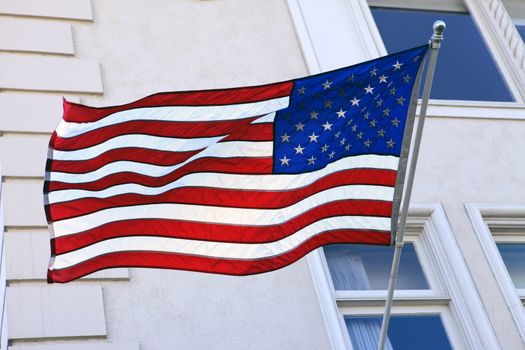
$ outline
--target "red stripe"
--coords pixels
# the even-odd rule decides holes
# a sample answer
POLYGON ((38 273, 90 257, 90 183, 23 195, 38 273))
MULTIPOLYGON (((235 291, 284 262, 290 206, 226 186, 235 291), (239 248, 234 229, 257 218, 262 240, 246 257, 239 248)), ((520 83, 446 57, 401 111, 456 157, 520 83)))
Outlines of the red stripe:
POLYGON ((99 120, 109 115, 120 111, 143 107, 176 106, 206 106, 236 104, 247 103, 288 96, 291 92, 293 85, 292 81, 261 86, 213 90, 159 93, 151 95, 131 103, 110 107, 95 108, 74 103, 64 100, 64 113, 63 120, 70 122, 91 122, 99 120))
POLYGON ((235 260, 204 257, 170 253, 150 252, 118 252, 100 256, 69 268, 48 271, 48 281, 62 283, 70 281, 102 269, 114 267, 142 267, 176 269, 233 275, 248 275, 271 271, 284 267, 296 261, 311 251, 323 245, 339 243, 351 243, 385 245, 390 245, 390 232, 381 232, 357 230, 338 230, 322 233, 312 238, 291 251, 281 255, 265 259, 249 260, 235 260))
MULTIPOLYGON (((272 128, 272 124, 249 124, 260 117, 253 117, 237 120, 198 122, 183 122, 161 121, 157 120, 145 121, 141 120, 135 121, 125 121, 121 123, 104 127, 90 131, 74 137, 67 138, 56 136, 50 145, 53 149, 66 151, 80 149, 90 147, 101 143, 117 136, 135 134, 140 134, 164 137, 194 138, 199 137, 213 137, 231 134, 231 133, 243 128, 248 125, 255 128, 272 128)), ((269 131, 264 131, 266 135, 269 131)))
POLYGON ((205 205, 226 207, 265 208, 269 209, 286 207, 314 194, 330 188, 345 185, 359 184, 368 185, 395 186, 396 172, 391 170, 363 169, 353 169, 330 174, 307 186, 300 188, 284 191, 224 189, 220 188, 190 187, 177 188, 157 195, 123 194, 107 198, 84 198, 63 203, 51 204, 50 209, 52 221, 56 221, 73 217, 84 215, 104 209, 115 207, 162 203, 172 203, 205 205))
POLYGON ((124 148, 112 149, 95 158, 82 161, 73 161, 53 160, 51 164, 51 171, 81 174, 97 170, 103 166, 116 161, 133 161, 142 163, 166 166, 176 165, 185 161, 194 155, 199 153, 201 150, 190 151, 186 152, 173 152, 139 148, 133 148, 124 148))
POLYGON ((283 223, 270 226, 251 226, 216 224, 178 220, 156 219, 143 219, 119 221, 113 222, 79 233, 55 238, 52 242, 57 255, 106 239, 127 236, 156 236, 205 240, 210 241, 256 243, 275 241, 284 238, 317 221, 322 219, 344 215, 390 217, 392 210, 392 203, 384 201, 360 200, 341 200, 327 203, 311 209, 283 223))
POLYGON ((49 186, 47 192, 68 189, 101 190, 116 185, 128 183, 134 183, 152 187, 159 187, 175 181, 181 177, 188 174, 198 172, 216 172, 240 174, 269 174, 272 172, 273 162, 272 157, 258 158, 232 157, 230 158, 203 158, 197 159, 182 167, 162 177, 153 177, 130 172, 121 172, 109 175, 105 177, 92 182, 84 183, 68 183, 53 181, 48 183, 49 186))

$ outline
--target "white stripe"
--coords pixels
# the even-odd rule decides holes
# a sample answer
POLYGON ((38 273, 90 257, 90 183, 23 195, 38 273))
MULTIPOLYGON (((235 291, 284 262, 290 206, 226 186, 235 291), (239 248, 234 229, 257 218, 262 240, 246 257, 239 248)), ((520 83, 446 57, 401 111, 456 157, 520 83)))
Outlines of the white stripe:
POLYGON ((160 187, 152 187, 136 184, 127 184, 117 185, 100 191, 78 190, 64 190, 49 192, 48 199, 50 204, 73 200, 90 197, 97 198, 106 198, 120 194, 131 193, 146 195, 157 195, 176 188, 187 187, 203 187, 252 190, 272 190, 276 191, 291 190, 309 185, 331 173, 354 168, 368 168, 397 170, 398 164, 398 158, 393 156, 364 155, 352 157, 343 158, 328 165, 324 168, 309 173, 293 174, 244 175, 234 174, 202 173, 197 173, 186 175, 176 181, 160 187))
POLYGON ((246 118, 260 115, 264 115, 287 107, 289 103, 289 97, 282 97, 264 101, 242 104, 238 104, 219 106, 180 106, 137 108, 117 112, 94 122, 82 123, 68 122, 61 120, 56 130, 58 136, 66 138, 75 136, 103 127, 133 120, 146 120, 177 121, 182 122, 189 121, 193 122, 223 120, 232 120, 246 118))
POLYGON ((142 251, 165 252, 195 255, 215 258, 238 259, 243 260, 268 258, 288 252, 297 247, 304 242, 324 231, 343 229, 367 229, 374 228, 386 231, 390 230, 390 218, 385 218, 361 216, 343 216, 345 217, 329 218, 318 221, 298 231, 294 234, 274 242, 259 244, 227 243, 171 238, 138 236, 134 237, 122 237, 106 240, 75 251, 55 256, 53 269, 60 269, 69 267, 98 256, 110 253, 125 251, 142 251))
POLYGON ((361 185, 348 185, 325 190, 315 194, 285 208, 271 209, 236 208, 213 206, 182 204, 155 204, 110 208, 82 216, 57 221, 53 223, 55 237, 81 232, 90 229, 115 221, 139 219, 163 219, 184 220, 188 221, 237 225, 264 226, 281 224, 317 206, 339 200, 354 199, 362 199, 392 201, 395 188, 383 186, 361 185))
POLYGON ((153 177, 160 177, 168 174, 197 159, 205 157, 230 158, 231 157, 271 157, 273 152, 273 142, 228 141, 216 143, 210 146, 181 163, 171 166, 163 166, 127 161, 119 161, 107 164, 96 170, 88 173, 76 174, 60 172, 50 172, 50 181, 58 181, 68 183, 82 183, 94 181, 115 173, 124 172, 131 172, 153 177))
POLYGON ((98 156, 103 153, 113 149, 132 147, 149 149, 174 152, 182 152, 203 149, 221 140, 225 135, 216 137, 200 138, 177 138, 153 136, 138 134, 132 135, 124 135, 115 137, 97 145, 78 150, 68 151, 63 151, 53 150, 53 160, 84 160, 91 159, 98 156))
POLYGON ((273 123, 276 115, 276 113, 274 112, 266 115, 257 119, 250 124, 267 123, 273 123))

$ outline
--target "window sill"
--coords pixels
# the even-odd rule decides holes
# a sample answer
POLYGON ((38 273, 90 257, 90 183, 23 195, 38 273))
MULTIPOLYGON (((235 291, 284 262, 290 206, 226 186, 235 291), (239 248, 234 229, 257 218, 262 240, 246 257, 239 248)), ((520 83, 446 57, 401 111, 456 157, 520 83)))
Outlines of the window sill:
MULTIPOLYGON (((476 101, 442 100, 430 100, 427 112, 428 117, 472 118, 479 119, 495 119, 518 120, 525 120, 525 104, 513 102, 498 102, 476 101)), ((421 102, 419 100, 417 113, 418 115, 421 102)))

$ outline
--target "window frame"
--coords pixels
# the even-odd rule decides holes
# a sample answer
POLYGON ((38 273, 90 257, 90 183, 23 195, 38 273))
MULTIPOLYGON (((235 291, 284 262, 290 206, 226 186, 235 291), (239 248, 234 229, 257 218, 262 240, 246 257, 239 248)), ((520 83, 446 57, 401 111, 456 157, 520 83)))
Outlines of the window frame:
MULTIPOLYGON (((431 313, 439 313, 452 345, 458 348, 477 349, 484 347, 498 349, 499 345, 460 251, 441 204, 416 204, 411 207, 407 224, 407 241, 413 241, 421 266, 430 286, 430 290, 412 290, 396 291, 393 304, 393 314, 414 313, 417 309, 423 313, 435 307, 437 311, 431 313)), ((317 291, 332 347, 338 349, 352 349, 344 320, 345 312, 360 315, 365 311, 369 314, 379 315, 383 314, 386 291, 349 291, 338 293, 334 289, 322 249, 318 249, 307 257, 315 287, 317 291)))
POLYGON ((519 243, 525 243, 525 205, 465 203, 465 207, 477 238, 481 246, 486 259, 489 264, 491 272, 496 281, 515 324, 522 339, 525 343, 525 307, 519 307, 525 305, 525 290, 521 289, 516 289, 508 271, 496 245, 496 242, 519 243))

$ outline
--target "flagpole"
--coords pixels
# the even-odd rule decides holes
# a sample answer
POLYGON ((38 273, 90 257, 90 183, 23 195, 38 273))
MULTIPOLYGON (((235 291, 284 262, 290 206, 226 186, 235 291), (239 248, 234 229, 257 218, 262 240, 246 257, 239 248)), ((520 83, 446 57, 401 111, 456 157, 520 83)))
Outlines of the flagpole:
POLYGON ((399 228, 394 245, 395 249, 392 264, 390 277, 381 330, 378 346, 377 350, 383 350, 384 348, 389 323, 393 298, 398 272, 401 253, 403 245, 403 237, 405 232, 408 210, 417 161, 420 147, 421 139, 428 103, 430 92, 434 74, 437 55, 443 39, 443 32, 446 27, 445 22, 439 20, 433 23, 433 33, 430 43, 431 49, 425 82, 418 123, 416 131, 406 186, 406 190, 402 207, 399 228))

